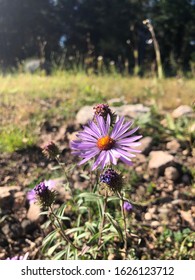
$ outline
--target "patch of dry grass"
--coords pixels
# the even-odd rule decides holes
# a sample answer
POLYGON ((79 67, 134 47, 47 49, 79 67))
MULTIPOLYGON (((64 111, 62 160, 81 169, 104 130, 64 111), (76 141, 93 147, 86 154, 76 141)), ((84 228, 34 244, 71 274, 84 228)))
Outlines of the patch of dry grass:
POLYGON ((123 77, 119 75, 114 75, 96 76, 94 75, 88 76, 83 73, 72 74, 60 71, 51 76, 23 74, 0 76, 0 133, 0 137, 6 137, 6 130, 8 138, 11 132, 19 129, 23 131, 27 128, 27 135, 30 126, 36 130, 43 120, 54 117, 68 119, 73 118, 77 110, 84 104, 92 104, 102 102, 106 102, 112 98, 123 97, 128 103, 136 103, 140 102, 146 105, 155 104, 161 109, 173 109, 182 104, 192 105, 194 99, 195 85, 195 81, 183 79, 166 79, 159 81, 154 78, 123 77))

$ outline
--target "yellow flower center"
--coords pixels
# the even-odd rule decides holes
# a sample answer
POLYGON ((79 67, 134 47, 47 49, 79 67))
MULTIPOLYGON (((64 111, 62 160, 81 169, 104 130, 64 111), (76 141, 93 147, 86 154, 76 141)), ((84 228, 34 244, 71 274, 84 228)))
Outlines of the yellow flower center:
POLYGON ((97 145, 100 150, 108 150, 112 148, 115 142, 108 134, 107 136, 103 137, 99 139, 98 138, 97 145))

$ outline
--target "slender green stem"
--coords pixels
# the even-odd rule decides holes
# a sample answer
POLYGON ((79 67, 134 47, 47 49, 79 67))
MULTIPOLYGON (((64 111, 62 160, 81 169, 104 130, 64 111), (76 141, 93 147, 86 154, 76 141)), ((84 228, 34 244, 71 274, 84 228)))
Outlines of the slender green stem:
POLYGON ((124 246, 125 256, 127 259, 127 237, 128 239, 127 234, 127 226, 125 212, 123 205, 124 204, 124 200, 122 197, 121 204, 121 210, 123 219, 124 227, 124 246))
POLYGON ((105 221, 105 215, 107 206, 107 202, 108 194, 107 189, 106 192, 104 202, 103 215, 101 224, 100 229, 100 233, 98 243, 98 247, 102 246, 101 245, 102 233, 104 227, 105 221))
POLYGON ((59 157, 60 156, 56 156, 56 160, 59 165, 63 170, 64 172, 65 178, 68 182, 68 177, 66 173, 66 171, 64 167, 64 164, 61 163, 59 157))
MULTIPOLYGON (((55 158, 59 166, 60 166, 64 173, 65 179, 67 182, 68 184, 69 180, 69 179, 65 168, 63 163, 61 163, 59 156, 55 156, 57 157, 55 158)), ((72 199, 73 197, 73 195, 72 188, 68 188, 71 193, 72 199)))
POLYGON ((50 216, 52 223, 56 229, 58 227, 55 224, 55 220, 57 221, 59 228, 59 232, 63 239, 68 243, 72 245, 75 249, 80 250, 80 248, 75 245, 65 233, 61 223, 59 219, 55 213, 54 213, 52 208, 50 206, 50 212, 51 210, 50 216), (52 215, 55 218, 53 219, 52 220, 52 215))

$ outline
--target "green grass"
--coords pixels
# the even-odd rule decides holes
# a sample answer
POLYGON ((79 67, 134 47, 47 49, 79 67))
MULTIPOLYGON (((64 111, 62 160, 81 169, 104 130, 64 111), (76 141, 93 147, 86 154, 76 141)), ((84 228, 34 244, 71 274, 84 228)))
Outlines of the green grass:
POLYGON ((140 102, 146 105, 156 104, 157 108, 170 110, 182 104, 188 104, 192 106, 195 87, 195 81, 182 79, 166 79, 159 81, 154 78, 123 77, 117 74, 100 76, 92 75, 88 76, 81 72, 76 74, 72 74, 67 72, 56 71, 54 75, 50 76, 41 75, 19 74, 0 76, 0 151, 6 151, 11 152, 19 148, 35 144, 40 132, 40 128, 45 120, 50 121, 54 119, 64 121, 74 119, 76 112, 84 105, 91 105, 96 103, 105 102, 112 98, 123 97, 128 103, 136 103, 140 102))
POLYGON ((34 146, 32 145, 36 144, 36 137, 33 132, 32 134, 29 129, 25 128, 21 129, 22 128, 13 125, 8 127, 7 126, 0 130, 0 151, 8 152, 12 152, 16 150, 16 149, 20 149, 25 148, 29 146, 34 146))

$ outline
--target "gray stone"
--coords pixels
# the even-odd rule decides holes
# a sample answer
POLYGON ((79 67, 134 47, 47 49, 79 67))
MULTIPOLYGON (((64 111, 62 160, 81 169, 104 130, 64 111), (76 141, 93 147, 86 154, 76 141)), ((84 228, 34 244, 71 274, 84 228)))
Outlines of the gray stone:
POLYGON ((149 170, 156 170, 159 172, 157 173, 165 171, 164 170, 167 166, 169 164, 172 162, 173 162, 174 157, 168 153, 163 151, 153 151, 149 153, 150 158, 148 166, 149 170))
MULTIPOLYGON (((150 110, 150 108, 145 106, 142 104, 133 104, 129 105, 123 105, 118 107, 112 106, 109 108, 119 116, 121 117, 124 116, 128 117, 132 119, 139 117, 141 115, 148 113, 150 110)), ((90 120, 93 118, 94 112, 93 107, 95 106, 91 105, 93 106, 85 106, 81 108, 78 112, 76 116, 76 122, 79 124, 85 124, 90 120)))
POLYGON ((178 118, 184 116, 191 116, 193 114, 193 110, 190 106, 186 105, 182 105, 180 106, 173 111, 172 114, 173 118, 178 118))
POLYGON ((152 218, 152 214, 148 212, 147 213, 146 212, 144 216, 145 220, 151 220, 152 218))
POLYGON ((38 222, 40 219, 40 212, 41 214, 40 206, 38 204, 32 203, 31 203, 27 213, 27 219, 28 219, 33 222, 38 222))
POLYGON ((158 221, 152 221, 151 223, 151 227, 157 228, 156 227, 160 226, 160 222, 158 221))
POLYGON ((139 142, 141 143, 141 146, 139 148, 142 152, 143 154, 148 155, 148 154, 151 150, 152 146, 152 141, 153 141, 152 137, 147 136, 147 137, 142 138, 139 142))
POLYGON ((179 151, 180 146, 179 142, 175 139, 172 140, 166 144, 166 147, 169 151, 170 149, 170 152, 174 154, 177 153, 178 149, 179 151))
POLYGON ((40 70, 41 60, 39 59, 31 59, 33 60, 26 61, 24 65, 24 69, 26 73, 27 72, 33 73, 37 71, 39 68, 40 70))
POLYGON ((44 70, 47 75, 48 75, 52 72, 51 71, 52 66, 50 62, 39 59, 30 59, 24 62, 24 70, 25 72, 33 74, 34 73, 39 70, 44 70))
POLYGON ((178 168, 176 168, 172 166, 168 167, 165 169, 165 177, 170 180, 175 181, 179 178, 179 173, 177 169, 178 168))
POLYGON ((76 115, 76 122, 79 124, 83 124, 83 125, 87 123, 90 120, 92 120, 94 114, 93 107, 94 106, 85 106, 81 108, 76 115))
POLYGON ((123 105, 119 107, 110 107, 112 111, 116 113, 118 115, 122 117, 123 116, 125 116, 133 119, 145 114, 149 112, 150 112, 150 108, 145 106, 142 104, 131 104, 129 105, 123 105))

